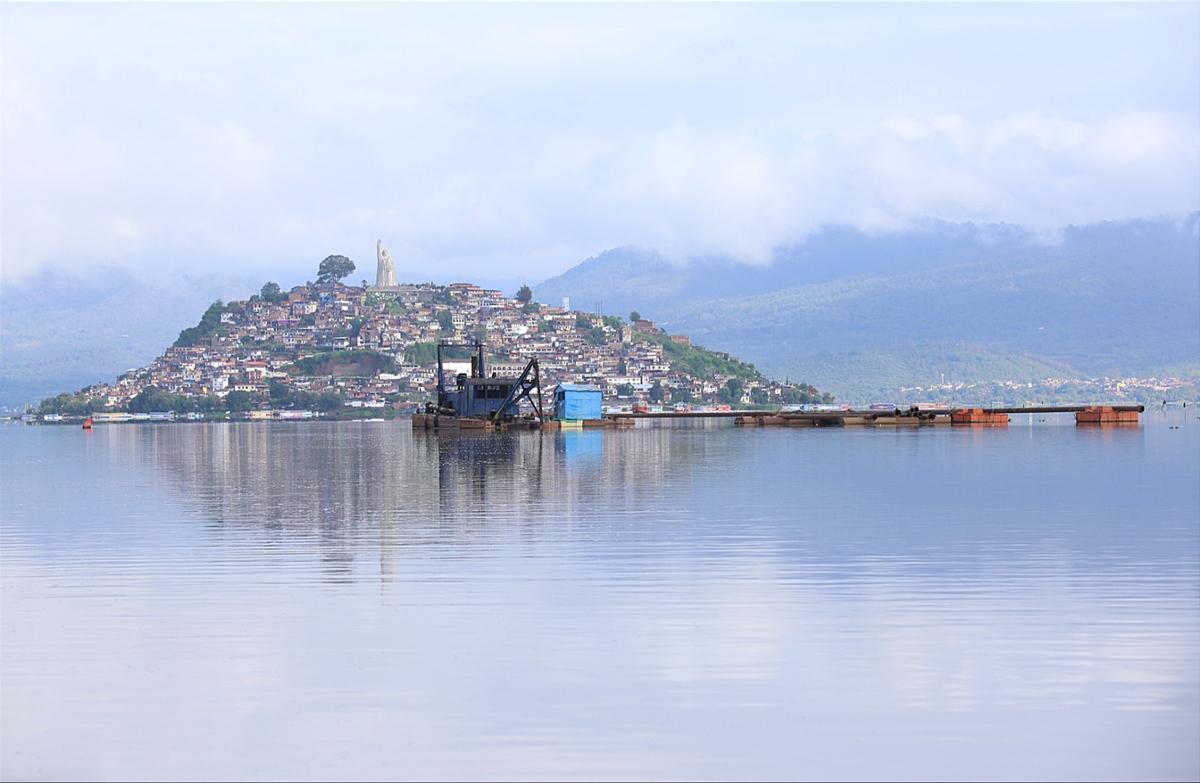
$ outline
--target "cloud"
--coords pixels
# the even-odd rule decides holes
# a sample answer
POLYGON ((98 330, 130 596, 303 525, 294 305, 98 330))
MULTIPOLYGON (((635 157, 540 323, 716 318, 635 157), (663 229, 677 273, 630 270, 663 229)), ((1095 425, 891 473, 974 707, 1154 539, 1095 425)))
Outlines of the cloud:
MULTIPOLYGON (((1165 160, 1188 154, 1182 143, 1182 134, 1169 117, 1147 112, 1140 112, 1116 116, 1110 119, 1090 137, 1089 151, 1099 160, 1120 165, 1130 165, 1153 159, 1165 160)), ((1197 144, 1193 141, 1193 153, 1197 144)))
POLYGON ((639 243, 677 256, 724 252, 760 264, 778 243, 796 240, 825 222, 847 222, 879 230, 927 217, 1027 223, 1035 227, 1199 209, 1200 46, 1188 32, 1200 19, 1197 8, 1025 8, 1018 14, 979 8, 692 7, 684 17, 664 7, 362 5, 335 9, 309 4, 286 14, 271 6, 4 6, 0 37, 0 255, 6 280, 46 267, 115 262, 135 269, 303 267, 331 251, 369 258, 378 236, 418 264, 456 275, 548 275, 608 247, 639 243), (1003 61, 978 54, 1000 49, 1024 52, 1003 61))
POLYGON ((1080 149, 1084 144, 1088 130, 1083 123, 1060 118, 1037 115, 1022 115, 1005 119, 997 123, 987 135, 985 145, 986 152, 992 154, 1002 149, 1005 145, 1022 142, 1030 142, 1043 150, 1052 151, 1070 151, 1080 149))
POLYGON ((908 116, 891 116, 884 121, 884 128, 905 141, 913 141, 926 138, 931 134, 932 130, 927 124, 915 118, 908 116))

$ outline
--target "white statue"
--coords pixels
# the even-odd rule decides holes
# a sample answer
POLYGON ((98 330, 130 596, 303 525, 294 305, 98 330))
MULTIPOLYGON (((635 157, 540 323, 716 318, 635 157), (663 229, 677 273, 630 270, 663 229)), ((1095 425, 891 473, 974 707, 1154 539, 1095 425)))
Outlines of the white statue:
POLYGON ((392 288, 398 286, 394 264, 389 253, 382 245, 382 241, 377 239, 377 271, 376 288, 392 288))

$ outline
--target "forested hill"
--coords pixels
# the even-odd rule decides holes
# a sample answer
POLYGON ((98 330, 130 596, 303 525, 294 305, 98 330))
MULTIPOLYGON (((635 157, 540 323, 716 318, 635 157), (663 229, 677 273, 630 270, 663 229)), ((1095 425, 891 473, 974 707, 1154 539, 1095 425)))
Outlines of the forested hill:
POLYGON ((542 302, 570 296, 575 303, 602 301, 606 312, 640 311, 643 315, 714 348, 739 354, 775 375, 803 375, 842 395, 863 394, 941 377, 976 380, 1200 371, 1200 217, 1194 213, 1185 219, 1096 224, 1068 229, 1053 244, 1017 227, 932 223, 904 233, 869 235, 847 228, 827 228, 802 245, 780 249, 770 266, 750 267, 726 258, 698 258, 679 266, 652 252, 626 248, 606 252, 535 288, 542 302))

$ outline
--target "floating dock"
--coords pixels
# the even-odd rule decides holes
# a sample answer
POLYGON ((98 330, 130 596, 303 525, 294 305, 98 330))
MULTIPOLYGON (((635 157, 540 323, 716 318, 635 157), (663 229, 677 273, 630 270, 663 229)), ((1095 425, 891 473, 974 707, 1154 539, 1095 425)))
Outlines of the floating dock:
POLYGON ((962 426, 1007 427, 1013 414, 1074 414, 1077 425, 1138 425, 1144 405, 1086 405, 1015 407, 930 408, 914 407, 907 410, 880 411, 876 410, 810 411, 681 411, 609 413, 603 417, 616 423, 631 422, 640 419, 682 420, 687 419, 732 419, 736 426, 761 427, 772 426, 795 427, 828 427, 861 426, 888 427, 962 426))

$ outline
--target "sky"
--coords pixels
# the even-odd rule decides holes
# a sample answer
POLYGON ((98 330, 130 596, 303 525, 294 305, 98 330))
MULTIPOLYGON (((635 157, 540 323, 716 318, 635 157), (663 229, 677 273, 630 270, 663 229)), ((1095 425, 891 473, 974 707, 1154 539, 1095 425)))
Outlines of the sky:
POLYGON ((546 278, 610 247, 639 244, 676 258, 717 253, 765 264, 772 249, 833 222, 889 232, 923 219, 1019 223, 1048 236, 1069 223, 1187 213, 1200 208, 1200 4, 612 4, 93 4, 0 6, 0 281, 18 281, 47 268, 82 272, 114 266, 141 273, 293 271, 298 283, 330 252, 348 255, 373 279, 376 238, 390 248, 402 279, 546 278))

